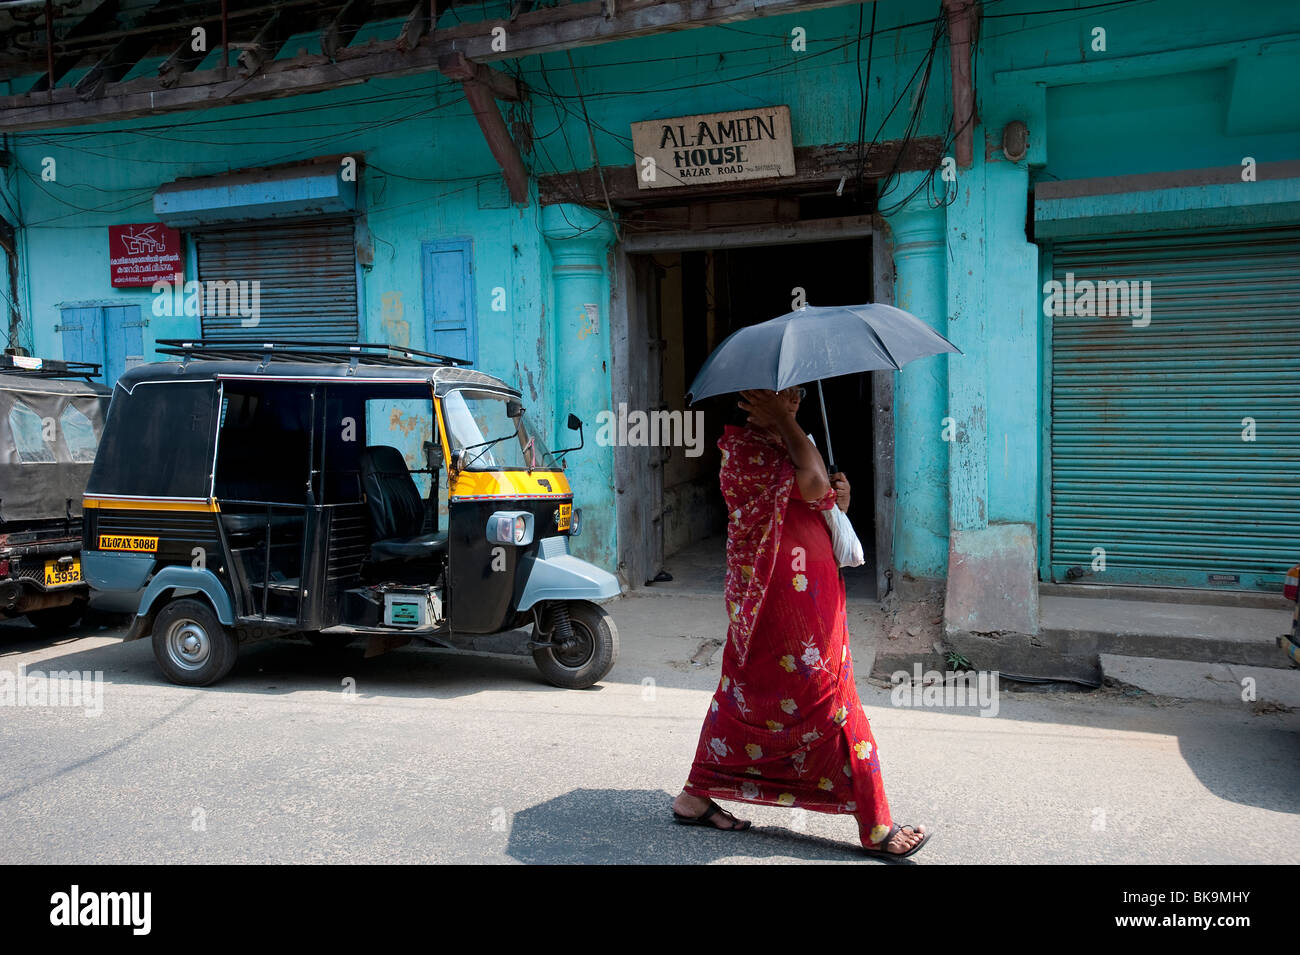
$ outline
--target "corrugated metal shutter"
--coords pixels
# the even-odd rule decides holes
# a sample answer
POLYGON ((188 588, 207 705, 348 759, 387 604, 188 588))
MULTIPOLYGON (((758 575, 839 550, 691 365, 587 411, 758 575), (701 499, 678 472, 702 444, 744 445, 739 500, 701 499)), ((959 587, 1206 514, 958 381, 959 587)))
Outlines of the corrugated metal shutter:
POLYGON ((1278 588, 1286 569, 1300 560, 1300 227, 1229 233, 1130 237, 1057 245, 1052 256, 1055 281, 1150 280, 1151 324, 1134 328, 1131 317, 1052 317, 1050 563, 1054 580, 1252 590, 1278 588), (1105 549, 1105 571, 1094 570, 1095 547, 1105 549), (1253 421, 1254 440, 1244 440, 1253 421))
MULTIPOLYGON (((201 320, 204 337, 229 336, 265 339, 305 338, 328 341, 357 341, 358 319, 354 225, 350 218, 308 220, 287 224, 270 222, 196 232, 191 237, 196 246, 199 279, 204 282, 205 294, 210 281, 259 281, 259 312, 256 323, 239 314, 210 314, 206 307, 201 320)), ((243 301, 247 312, 252 287, 247 285, 243 301)))

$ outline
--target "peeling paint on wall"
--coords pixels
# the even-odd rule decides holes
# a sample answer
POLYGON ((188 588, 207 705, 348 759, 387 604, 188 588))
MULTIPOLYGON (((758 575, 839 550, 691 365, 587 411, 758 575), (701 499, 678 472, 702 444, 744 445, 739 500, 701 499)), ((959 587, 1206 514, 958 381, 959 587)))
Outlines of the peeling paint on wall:
POLYGON ((387 291, 381 297, 382 310, 381 319, 388 341, 403 347, 410 347, 410 324, 402 319, 404 308, 401 291, 387 291))
POLYGON ((409 435, 413 432, 420 433, 430 433, 431 421, 420 415, 404 415, 400 409, 395 408, 390 412, 389 423, 389 431, 398 432, 404 435, 409 435))

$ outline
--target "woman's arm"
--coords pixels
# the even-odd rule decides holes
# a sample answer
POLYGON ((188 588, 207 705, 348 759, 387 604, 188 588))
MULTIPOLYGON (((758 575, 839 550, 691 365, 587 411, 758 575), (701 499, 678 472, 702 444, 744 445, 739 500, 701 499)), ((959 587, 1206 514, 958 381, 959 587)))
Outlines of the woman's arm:
POLYGON ((766 428, 779 436, 785 445, 795 469, 796 483, 803 501, 815 502, 821 499, 832 487, 820 454, 796 422, 795 413, 799 400, 795 397, 785 397, 772 391, 742 391, 739 406, 749 414, 749 422, 758 427, 766 428))

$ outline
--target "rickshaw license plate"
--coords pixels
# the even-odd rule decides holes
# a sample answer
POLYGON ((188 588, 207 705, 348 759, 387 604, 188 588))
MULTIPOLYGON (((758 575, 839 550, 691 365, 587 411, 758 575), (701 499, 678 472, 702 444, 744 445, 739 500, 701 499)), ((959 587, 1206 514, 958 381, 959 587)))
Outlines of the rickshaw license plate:
POLYGON ((46 587, 59 586, 80 583, 82 579, 81 574, 81 566, 79 561, 73 561, 69 563, 60 563, 56 561, 47 561, 44 566, 44 582, 46 587))
POLYGON ((158 550, 158 537, 147 537, 112 535, 101 535, 99 537, 99 550, 105 550, 152 553, 158 550))
POLYGON ((557 517, 557 530, 569 530, 572 511, 572 504, 562 504, 558 506, 557 517))

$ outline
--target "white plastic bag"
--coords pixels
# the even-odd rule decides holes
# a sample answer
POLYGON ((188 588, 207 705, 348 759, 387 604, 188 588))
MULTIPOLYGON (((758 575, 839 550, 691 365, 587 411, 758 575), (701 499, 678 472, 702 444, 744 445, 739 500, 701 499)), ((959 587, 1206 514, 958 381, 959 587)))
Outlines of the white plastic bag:
POLYGON ((863 548, 846 514, 837 505, 822 513, 830 531, 835 558, 840 567, 852 567, 861 566, 865 561, 863 548))
MULTIPOLYGON (((828 525, 832 541, 834 554, 839 567, 856 567, 866 563, 862 546, 846 514, 836 505, 822 513, 828 525)), ((816 447, 816 441, 811 434, 806 434, 808 440, 816 447)))

